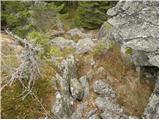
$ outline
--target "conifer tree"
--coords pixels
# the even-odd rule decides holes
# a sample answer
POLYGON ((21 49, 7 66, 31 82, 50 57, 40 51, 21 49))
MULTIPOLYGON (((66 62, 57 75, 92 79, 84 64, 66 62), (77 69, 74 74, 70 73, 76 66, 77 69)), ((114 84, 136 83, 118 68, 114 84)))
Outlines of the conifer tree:
POLYGON ((77 10, 77 14, 75 20, 76 25, 86 28, 91 29, 98 28, 103 22, 107 20, 107 16, 108 17, 106 13, 108 9, 114 6, 116 2, 104 1, 95 1, 97 2, 90 1, 86 2, 82 1, 84 2, 79 2, 79 5, 77 10))

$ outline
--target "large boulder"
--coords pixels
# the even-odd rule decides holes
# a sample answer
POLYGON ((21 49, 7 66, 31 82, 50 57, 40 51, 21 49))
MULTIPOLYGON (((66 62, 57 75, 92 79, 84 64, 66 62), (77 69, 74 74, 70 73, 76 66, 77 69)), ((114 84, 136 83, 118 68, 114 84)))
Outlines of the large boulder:
MULTIPOLYGON (((115 42, 119 43, 122 52, 131 59, 132 62, 137 66, 143 67, 147 67, 146 69, 150 68, 151 67, 155 67, 155 68, 159 67, 159 45, 158 47, 159 41, 159 29, 158 31, 159 25, 158 23, 159 19, 159 2, 157 1, 119 1, 116 6, 112 8, 107 11, 107 14, 111 16, 111 18, 107 22, 113 26, 111 30, 110 31, 108 38, 115 41, 115 42)), ((144 114, 145 118, 158 118, 158 94, 153 93, 151 96, 148 104, 144 114)), ((157 82, 156 85, 158 85, 157 82)))
MULTIPOLYGON (((113 39, 120 44, 123 49, 126 49, 126 53, 124 54, 128 54, 127 49, 128 51, 128 47, 132 52, 130 52, 131 60, 138 66, 144 66, 142 65, 149 66, 159 66, 158 61, 158 48, 159 50, 158 44, 159 40, 158 27, 159 29, 158 20, 159 15, 158 11, 158 7, 159 5, 158 1, 119 1, 116 6, 112 8, 107 11, 107 14, 111 16, 111 17, 108 21, 108 23, 112 25, 113 27, 111 31, 110 32, 109 37, 111 40, 113 39), (136 54, 138 53, 144 53, 142 54, 136 54), (143 59, 143 60, 140 59, 144 58, 143 59), (138 62, 136 61, 139 60, 138 62)), ((105 33, 104 31, 101 33, 105 33)))

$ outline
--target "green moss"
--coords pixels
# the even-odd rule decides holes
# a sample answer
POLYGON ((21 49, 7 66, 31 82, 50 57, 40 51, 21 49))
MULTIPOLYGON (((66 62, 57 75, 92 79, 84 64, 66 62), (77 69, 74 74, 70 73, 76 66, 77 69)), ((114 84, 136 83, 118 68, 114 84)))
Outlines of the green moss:
POLYGON ((95 93, 92 97, 93 101, 94 100, 98 97, 97 96, 95 93))
POLYGON ((128 47, 125 49, 125 53, 128 55, 132 55, 132 48, 128 47))
POLYGON ((109 30, 112 28, 112 25, 107 22, 104 23, 106 29, 109 30))
MULTIPOLYGON (((23 100, 21 99, 20 95, 23 89, 22 89, 21 85, 17 82, 11 87, 7 87, 2 91, 1 108, 2 108, 1 111, 2 115, 1 117, 5 119, 13 119, 22 118, 20 119, 29 118, 38 118, 45 117, 43 109, 41 107, 37 101, 31 96, 30 95, 28 96, 23 100)), ((51 85, 51 81, 46 79, 39 79, 33 90, 34 92, 39 98, 40 99, 47 110, 50 111, 51 103, 49 99, 49 96, 54 96, 54 90, 52 86, 51 85)))

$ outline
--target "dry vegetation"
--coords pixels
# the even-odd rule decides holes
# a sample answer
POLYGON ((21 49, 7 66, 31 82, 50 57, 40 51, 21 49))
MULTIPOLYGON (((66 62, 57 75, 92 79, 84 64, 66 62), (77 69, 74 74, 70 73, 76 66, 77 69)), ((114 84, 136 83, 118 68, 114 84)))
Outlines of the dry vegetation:
MULTIPOLYGON (((118 98, 117 100, 123 107, 124 105, 124 110, 128 113, 132 115, 136 115, 138 116, 142 115, 145 107, 148 102, 148 98, 149 98, 153 90, 154 86, 153 84, 148 85, 147 83, 141 83, 141 79, 140 81, 139 78, 138 74, 135 70, 135 68, 133 64, 125 59, 122 55, 118 46, 116 45, 112 45, 114 46, 107 51, 97 55, 96 58, 97 63, 97 67, 103 66, 105 68, 106 72, 106 76, 104 76, 104 78, 106 81, 106 82, 110 84, 117 93, 118 98)), ((103 77, 101 75, 99 76, 95 76, 94 79, 98 79, 103 77)))
MULTIPOLYGON (((135 67, 130 61, 126 61, 126 60, 121 53, 119 48, 115 43, 108 51, 102 50, 97 51, 95 48, 96 52, 86 54, 86 55, 81 56, 77 56, 78 60, 77 67, 78 65, 78 73, 79 77, 85 75, 92 69, 93 76, 92 81, 91 79, 89 83, 90 85, 90 93, 91 101, 93 101, 97 97, 95 93, 93 91, 93 85, 96 80, 101 79, 106 80, 106 82, 110 84, 116 92, 117 94, 117 102, 124 107, 125 112, 130 114, 131 115, 140 116, 144 113, 144 109, 152 92, 154 87, 153 83, 148 84, 148 83, 141 81, 147 81, 146 79, 144 80, 140 80, 138 74, 135 69, 135 67), (102 67, 105 69, 105 73, 101 74, 95 74, 98 69, 98 68, 102 67), (93 55, 95 60, 96 58, 96 63, 93 67, 89 64, 89 60, 92 59, 93 55)), ((100 49, 102 48, 97 48, 100 49)))

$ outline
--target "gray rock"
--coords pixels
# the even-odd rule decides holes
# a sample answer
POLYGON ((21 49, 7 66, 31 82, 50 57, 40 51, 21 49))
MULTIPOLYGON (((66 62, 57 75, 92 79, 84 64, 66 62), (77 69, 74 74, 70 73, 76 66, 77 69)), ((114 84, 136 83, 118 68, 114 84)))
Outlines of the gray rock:
POLYGON ((56 100, 53 106, 51 111, 59 118, 70 118, 71 114, 72 115, 74 108, 73 109, 73 104, 72 100, 65 96, 61 95, 61 93, 57 92, 56 99, 56 100))
POLYGON ((73 55, 69 55, 66 59, 64 59, 58 67, 59 69, 60 74, 65 80, 69 81, 74 78, 77 78, 77 69, 74 57, 73 55))
POLYGON ((100 40, 105 37, 107 38, 109 34, 110 29, 111 31, 112 25, 107 22, 104 22, 100 29, 98 33, 98 39, 100 39, 100 40))
POLYGON ((70 86, 71 94, 73 97, 74 98, 78 100, 82 100, 83 96, 83 88, 79 81, 75 78, 74 78, 70 80, 70 86))
MULTIPOLYGON (((89 112, 87 116, 87 118, 89 118, 93 116, 94 114, 95 116, 95 114, 97 110, 98 109, 94 109, 90 111, 89 112)), ((93 118, 92 117, 92 119, 93 119, 93 118)))
POLYGON ((149 62, 154 66, 155 66, 159 67, 159 55, 152 55, 154 56, 149 56, 149 62))
POLYGON ((116 94, 109 85, 101 80, 97 80, 94 84, 93 89, 94 87, 94 92, 99 94, 103 96, 107 96, 113 98, 115 98, 116 94))
POLYGON ((114 102, 116 101, 113 101, 107 97, 98 97, 95 101, 96 106, 101 110, 102 110, 102 113, 100 114, 103 119, 112 119, 125 118, 123 117, 124 115, 123 110, 119 105, 114 102))
POLYGON ((82 119, 82 115, 84 111, 87 107, 86 103, 82 103, 79 105, 78 106, 76 110, 72 115, 71 118, 74 119, 82 119))
POLYGON ((52 44, 58 47, 59 48, 63 49, 66 48, 74 48, 76 44, 73 40, 69 40, 62 37, 57 37, 51 40, 51 44, 52 44))
POLYGON ((91 38, 87 38, 83 39, 80 39, 76 45, 76 53, 81 54, 91 51, 92 51, 92 49, 95 45, 95 44, 92 40, 91 38))
POLYGON ((148 119, 158 119, 159 117, 159 85, 157 82, 154 90, 154 91, 149 99, 149 103, 147 105, 144 111, 143 118, 148 119))
POLYGON ((68 97, 70 96, 69 89, 69 83, 57 73, 55 78, 53 79, 56 81, 57 91, 58 89, 61 93, 62 94, 68 97))
POLYGON ((57 91, 58 91, 56 96, 56 100, 53 106, 52 111, 58 118, 70 118, 74 110, 73 104, 74 100, 72 97, 74 97, 76 99, 81 99, 82 94, 83 90, 81 85, 77 79, 77 72, 74 57, 71 55, 64 59, 58 67, 58 72, 53 80, 53 83, 55 83, 57 87, 57 91), (71 94, 70 92, 71 90, 71 94))
POLYGON ((89 119, 100 119, 98 115, 96 114, 95 114, 91 116, 90 115, 89 119))
POLYGON ((84 91, 84 95, 83 98, 87 98, 89 95, 89 85, 88 80, 89 80, 86 75, 84 76, 82 76, 79 80, 82 86, 84 91))
MULTIPOLYGON (((108 15, 113 16, 107 21, 113 26, 109 36, 111 40, 113 39, 117 42, 122 46, 128 47, 132 49, 134 51, 131 56, 132 61, 133 61, 137 64, 135 65, 144 66, 142 65, 149 66, 158 66, 157 62, 158 60, 158 54, 157 56, 159 46, 158 45, 159 40, 158 27, 158 15, 159 17, 158 8, 158 1, 119 1, 116 6, 108 10, 107 13, 108 15), (142 58, 146 58, 145 59, 143 64, 142 58), (135 61, 135 60, 139 60, 140 62, 135 61), (140 53, 141 54, 137 54, 139 51, 140 53)), ((109 32, 106 30, 102 30, 101 34, 102 33, 109 32)))
POLYGON ((85 32, 81 29, 75 28, 70 30, 66 33, 68 34, 72 36, 72 37, 77 36, 79 36, 81 38, 92 38, 92 34, 86 34, 82 32, 85 32))

